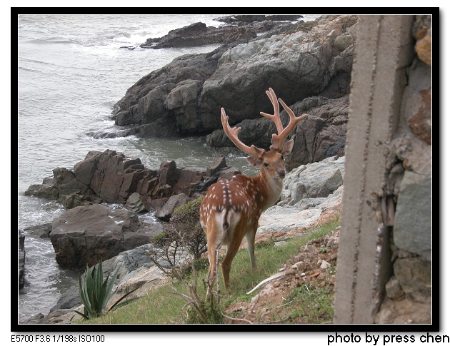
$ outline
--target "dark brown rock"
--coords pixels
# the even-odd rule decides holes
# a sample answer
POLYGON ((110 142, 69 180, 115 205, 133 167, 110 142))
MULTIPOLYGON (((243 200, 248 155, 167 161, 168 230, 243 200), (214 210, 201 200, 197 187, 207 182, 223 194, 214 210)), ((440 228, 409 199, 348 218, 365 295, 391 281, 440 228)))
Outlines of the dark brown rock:
POLYGON ((152 48, 157 49, 161 48, 182 47, 189 47, 213 44, 224 44, 232 42, 245 42, 256 37, 256 32, 250 27, 237 27, 233 26, 215 27, 207 27, 203 22, 197 22, 182 28, 172 30, 165 36, 158 38, 151 38, 141 45, 142 48, 152 48))
POLYGON ((57 263, 64 268, 83 268, 87 265, 91 266, 101 260, 105 260, 133 247, 150 242, 161 230, 160 225, 142 225, 135 214, 125 209, 117 208, 112 209, 103 205, 94 205, 77 207, 67 211, 53 221, 50 238, 55 251, 57 263))
POLYGON ((102 153, 98 151, 90 151, 85 158, 85 159, 77 163, 74 167, 74 172, 76 179, 86 185, 89 185, 92 179, 94 173, 96 169, 98 158, 102 153))
POLYGON ((47 223, 41 225, 33 226, 25 228, 24 230, 27 234, 41 238, 48 238, 52 228, 52 224, 51 223, 47 223))
POLYGON ((156 199, 147 198, 144 202, 145 208, 148 210, 157 210, 161 209, 164 204, 166 203, 169 198, 168 197, 164 197, 162 198, 154 198, 156 199))
POLYGON ((208 167, 206 173, 211 176, 212 175, 216 174, 219 171, 227 166, 226 161, 224 156, 221 156, 213 162, 213 164, 208 167))
POLYGON ((24 194, 27 196, 32 196, 44 198, 49 199, 57 199, 59 194, 56 186, 47 184, 43 183, 45 184, 36 184, 30 185, 24 194))
POLYGON ((346 135, 346 126, 348 118, 348 95, 337 99, 328 99, 321 97, 315 97, 307 99, 293 106, 292 108, 296 114, 308 113, 308 115, 297 127, 295 131, 295 138, 293 150, 286 160, 287 169, 290 170, 302 164, 320 161, 328 157, 344 155, 346 135))
POLYGON ((186 169, 180 169, 178 178, 177 182, 173 185, 173 194, 185 193, 187 195, 191 195, 193 190, 203 179, 205 175, 205 172, 198 171, 186 169))
POLYGON ((412 117, 408 119, 408 124, 412 132, 418 137, 425 142, 430 145, 431 143, 431 89, 430 89, 420 91, 421 103, 417 112, 412 117))
POLYGON ((161 186, 168 185, 172 186, 177 182, 179 175, 179 170, 177 169, 175 161, 165 161, 167 162, 163 162, 160 166, 159 175, 159 185, 161 186))

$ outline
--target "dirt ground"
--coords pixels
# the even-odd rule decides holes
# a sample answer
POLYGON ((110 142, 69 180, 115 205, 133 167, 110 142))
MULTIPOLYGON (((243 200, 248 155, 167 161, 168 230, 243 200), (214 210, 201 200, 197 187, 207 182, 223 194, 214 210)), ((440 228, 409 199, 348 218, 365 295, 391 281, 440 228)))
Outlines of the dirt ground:
POLYGON ((313 323, 332 323, 336 264, 340 226, 339 226, 327 236, 312 241, 302 247, 298 254, 290 259, 279 271, 274 279, 263 286, 258 294, 248 302, 241 302, 230 305, 224 313, 230 317, 226 323, 243 323, 262 324, 290 323, 294 324, 313 323))

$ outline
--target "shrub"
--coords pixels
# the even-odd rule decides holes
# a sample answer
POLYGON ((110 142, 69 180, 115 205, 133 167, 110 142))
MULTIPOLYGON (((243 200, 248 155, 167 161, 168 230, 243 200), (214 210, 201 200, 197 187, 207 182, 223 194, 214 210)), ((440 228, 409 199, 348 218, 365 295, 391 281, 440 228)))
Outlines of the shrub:
POLYGON ((206 243, 206 238, 203 230, 201 227, 199 220, 199 209, 203 199, 202 196, 176 208, 173 213, 171 220, 173 233, 179 242, 183 247, 187 247, 188 251, 194 256, 194 259, 199 259, 203 253, 207 250, 206 243))

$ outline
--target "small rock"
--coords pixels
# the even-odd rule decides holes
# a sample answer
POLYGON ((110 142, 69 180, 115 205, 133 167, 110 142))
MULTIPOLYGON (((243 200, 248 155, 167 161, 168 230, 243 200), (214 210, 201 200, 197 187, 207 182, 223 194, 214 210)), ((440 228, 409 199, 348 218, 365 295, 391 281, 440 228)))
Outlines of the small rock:
POLYGON ((431 65, 432 58, 431 57, 431 35, 428 30, 428 33, 422 38, 416 42, 415 49, 418 56, 420 60, 421 60, 428 65, 431 65))
POLYGON ((210 166, 207 169, 207 173, 210 177, 211 176, 217 173, 222 169, 226 167, 227 167, 226 161, 224 156, 221 156, 210 166))
POLYGON ((52 229, 52 225, 51 223, 47 223, 41 225, 33 226, 25 228, 24 230, 27 234, 41 238, 49 238, 49 235, 52 229))
POLYGON ((139 213, 145 211, 146 209, 144 205, 141 197, 139 193, 135 192, 131 194, 127 200, 125 207, 130 210, 136 213, 139 213))
POLYGON ((337 36, 334 42, 334 46, 340 51, 344 51, 346 48, 353 44, 353 37, 349 34, 344 34, 337 36))
POLYGON ((397 279, 396 279, 394 275, 386 284, 385 288, 386 290, 386 294, 389 298, 393 299, 397 299, 403 296, 403 292, 399 283, 397 279))
POLYGON ((326 269, 330 267, 331 265, 331 264, 324 260, 322 260, 322 262, 320 266, 321 269, 326 269))
POLYGON ((281 247, 287 244, 288 242, 284 240, 283 241, 279 241, 274 243, 274 246, 277 247, 281 247))

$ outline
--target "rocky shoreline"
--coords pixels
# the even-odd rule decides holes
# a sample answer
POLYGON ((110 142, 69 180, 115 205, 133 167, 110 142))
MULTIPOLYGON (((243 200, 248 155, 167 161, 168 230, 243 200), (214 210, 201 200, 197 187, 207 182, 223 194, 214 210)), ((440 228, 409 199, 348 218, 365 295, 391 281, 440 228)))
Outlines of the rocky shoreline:
MULTIPOLYGON (((272 111, 264 93, 269 86, 274 88, 296 113, 308 113, 306 119, 297 128, 294 135, 294 150, 286 159, 288 170, 280 203, 266 211, 261 218, 258 239, 281 239, 297 234, 339 212, 342 195, 342 182, 349 88, 356 16, 325 16, 311 22, 288 23, 293 18, 248 18, 244 16, 231 16, 220 19, 229 25, 214 30, 201 23, 172 31, 164 37, 146 41, 147 48, 163 48, 170 44, 203 44, 192 40, 192 36, 201 36, 208 45, 214 37, 220 37, 222 46, 210 53, 185 55, 140 79, 114 107, 113 116, 117 125, 125 128, 120 135, 137 135, 143 137, 207 136, 207 144, 216 147, 231 145, 221 129, 219 118, 220 105, 225 107, 232 123, 243 127, 240 136, 244 142, 267 148, 274 129, 273 124, 259 117, 259 111, 272 111), (219 29, 230 34, 219 33, 219 29)), ((180 167, 173 161, 162 162, 158 170, 146 169, 139 158, 128 158, 123 154, 110 149, 103 152, 91 151, 72 168, 54 168, 53 176, 27 188, 26 195, 59 201, 67 210, 51 223, 30 228, 26 232, 51 240, 59 267, 79 271, 102 260, 108 271, 119 265, 123 268, 117 284, 118 290, 140 287, 133 295, 138 296, 167 281, 166 275, 149 260, 148 251, 159 251, 154 240, 164 232, 164 222, 170 222, 174 209, 198 197, 220 177, 228 178, 240 172, 228 166, 223 156, 204 170, 193 170, 180 167), (152 211, 160 223, 148 223, 140 221, 138 214, 152 211)), ((70 323, 76 314, 70 309, 79 308, 78 291, 73 289, 64 294, 48 316, 35 315, 27 323, 70 323)), ((27 284, 22 264, 21 283, 27 284)), ((189 260, 187 253, 181 252, 182 260, 189 260)), ((281 118, 286 121, 284 111, 281 118)))
MULTIPOLYGON (((208 144, 212 146, 230 145, 220 133, 219 109, 224 106, 229 115, 231 124, 238 124, 242 127, 241 136, 250 140, 257 138, 265 148, 270 141, 271 127, 264 119, 259 119, 259 112, 272 110, 264 92, 270 86, 295 110, 321 117, 299 131, 311 142, 321 142, 321 138, 316 138, 316 133, 333 120, 317 114, 329 113, 331 118, 346 113, 342 108, 348 107, 348 99, 355 33, 356 16, 323 16, 313 21, 290 24, 282 30, 276 25, 280 32, 270 31, 245 43, 237 41, 224 44, 211 53, 185 55, 174 60, 166 66, 143 77, 127 90, 126 94, 114 107, 113 115, 116 125, 128 127, 124 134, 135 134, 141 137, 172 137, 209 135, 208 144), (316 132, 309 132, 309 127, 314 127, 316 132)), ((344 130, 330 130, 337 138, 338 145, 330 144, 321 150, 333 150, 329 155, 342 154, 343 150, 346 116, 337 122, 344 130)), ((297 165, 324 159, 313 154, 300 153, 294 160, 297 165)), ((193 28, 182 28, 188 30, 201 26, 197 23, 193 28)))

